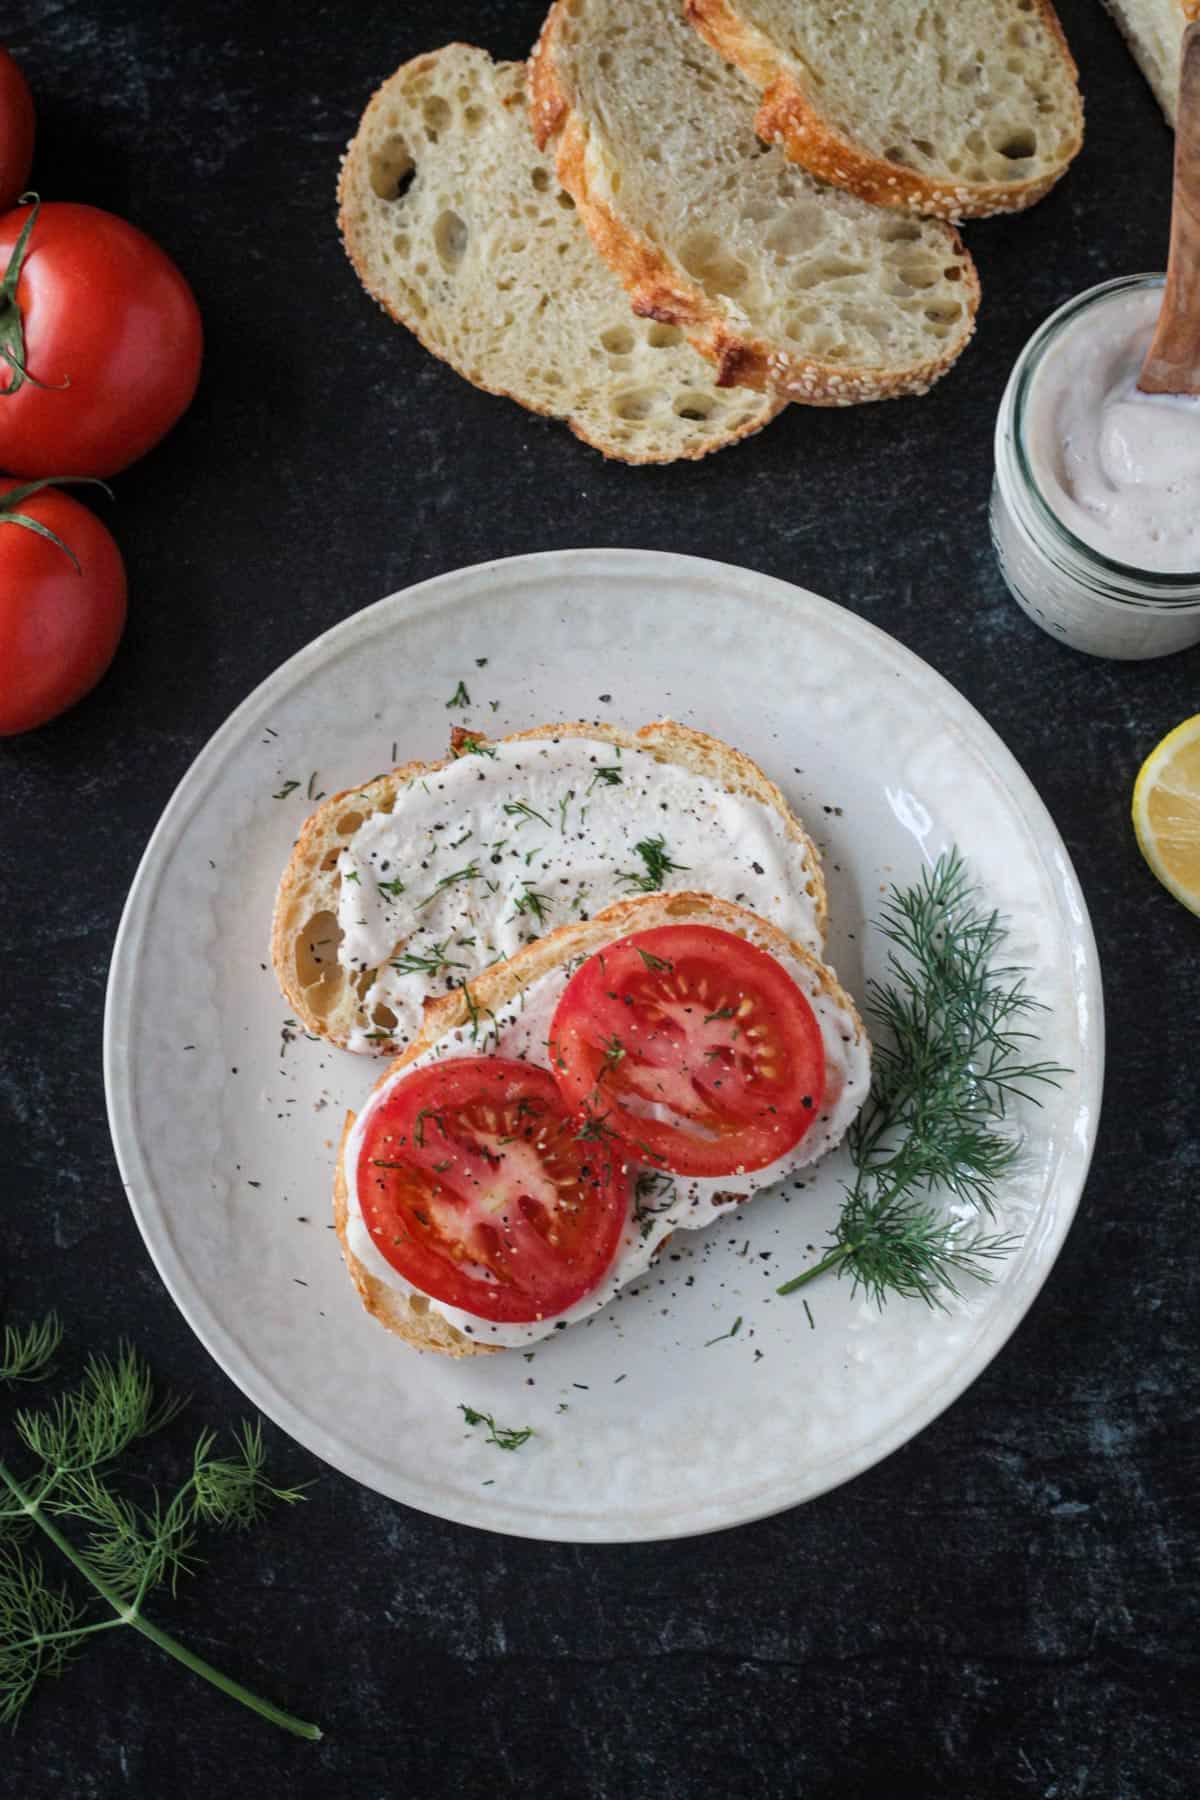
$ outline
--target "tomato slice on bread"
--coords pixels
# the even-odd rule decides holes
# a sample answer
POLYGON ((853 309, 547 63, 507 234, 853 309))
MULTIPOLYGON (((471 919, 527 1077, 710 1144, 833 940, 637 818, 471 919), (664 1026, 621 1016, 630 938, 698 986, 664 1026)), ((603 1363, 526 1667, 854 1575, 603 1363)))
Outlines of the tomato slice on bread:
POLYGON ((495 1322, 528 1322, 562 1312, 598 1285, 614 1258, 630 1206, 630 1178, 613 1146, 580 1135, 581 1123, 547 1070, 500 1056, 470 1057, 430 1064, 398 1081, 374 1107, 365 1125, 354 1176, 364 1221, 382 1255, 406 1280, 436 1300, 495 1322))
POLYGON ((820 1027, 807 997, 777 959, 741 937, 710 926, 679 925, 641 931, 592 954, 569 981, 556 1009, 550 1035, 551 1067, 567 1101, 590 1117, 596 1135, 614 1134, 638 1163, 685 1176, 716 1177, 761 1169, 795 1148, 820 1112, 825 1088, 825 1057, 820 1027))

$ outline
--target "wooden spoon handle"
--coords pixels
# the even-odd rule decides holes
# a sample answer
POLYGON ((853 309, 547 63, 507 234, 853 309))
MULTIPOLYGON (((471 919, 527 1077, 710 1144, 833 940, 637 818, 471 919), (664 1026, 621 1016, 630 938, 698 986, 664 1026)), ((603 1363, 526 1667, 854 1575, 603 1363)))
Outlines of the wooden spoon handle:
POLYGON ((1187 26, 1183 45, 1175 157, 1170 249, 1163 303, 1156 331, 1138 382, 1140 390, 1150 393, 1200 394, 1200 21, 1187 26))

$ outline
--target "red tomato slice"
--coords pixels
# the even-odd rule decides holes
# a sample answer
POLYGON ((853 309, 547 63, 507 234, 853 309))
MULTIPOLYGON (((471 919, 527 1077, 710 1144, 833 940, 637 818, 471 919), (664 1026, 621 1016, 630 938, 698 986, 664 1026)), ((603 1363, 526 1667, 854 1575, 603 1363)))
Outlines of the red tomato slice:
POLYGON ((711 1177, 762 1169, 798 1144, 820 1111, 825 1087, 825 1058, 819 1024, 805 995, 776 959, 736 935, 708 926, 680 925, 639 932, 592 955, 571 979, 556 1009, 550 1036, 551 1062, 564 1096, 628 1146, 635 1160, 676 1174, 711 1177))
POLYGON ((580 1126, 546 1070, 515 1060, 492 1056, 460 1058, 427 1066, 398 1082, 373 1112, 364 1131, 355 1177, 364 1220, 382 1254, 406 1280, 436 1299, 493 1322, 529 1322, 560 1313, 597 1286, 613 1260, 630 1207, 630 1178, 610 1147, 579 1137, 580 1126))

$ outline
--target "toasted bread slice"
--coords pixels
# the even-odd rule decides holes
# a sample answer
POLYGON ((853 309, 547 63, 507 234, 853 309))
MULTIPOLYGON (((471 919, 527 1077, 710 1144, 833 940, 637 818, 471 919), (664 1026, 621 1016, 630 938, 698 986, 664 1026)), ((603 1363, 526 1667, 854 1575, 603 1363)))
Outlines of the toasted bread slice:
MULTIPOLYGON (((469 1022, 475 1012, 496 1014, 541 977, 575 958, 584 957, 631 933, 684 922, 709 925, 743 937, 771 953, 793 957, 811 970, 818 985, 846 1013, 863 1043, 867 1035, 855 1008, 831 969, 768 922, 745 908, 705 895, 682 891, 617 902, 587 922, 563 926, 528 946, 509 961, 486 969, 467 986, 431 1004, 419 1037, 383 1072, 377 1087, 408 1066, 447 1033, 469 1022)), ((352 1251, 348 1241, 348 1174, 343 1156, 356 1116, 349 1114, 339 1148, 334 1190, 334 1220, 346 1265, 367 1311, 412 1346, 455 1356, 493 1353, 503 1347, 474 1342, 433 1309, 422 1295, 411 1296, 374 1275, 352 1251)))
POLYGON ((763 96, 756 120, 757 132, 815 175, 879 204, 953 220, 1021 210, 1042 197, 1063 174, 1083 143, 1083 112, 1075 65, 1050 0, 943 0, 933 5, 897 0, 846 5, 843 0, 686 0, 686 13, 707 42, 743 72, 763 96))
POLYGON ((479 48, 456 43, 402 66, 372 97, 343 161, 339 190, 341 236, 365 288, 388 313, 473 384, 540 413, 564 418, 574 433, 609 457, 640 463, 699 458, 762 427, 784 403, 749 390, 718 390, 710 368, 676 330, 634 317, 622 286, 594 251, 549 161, 532 142, 527 121, 524 64, 496 64, 479 48))
MULTIPOLYGON (((394 1055, 400 1046, 362 1006, 378 970, 350 973, 338 959, 339 856, 370 812, 392 812, 410 782, 436 773, 457 759, 454 755, 433 763, 413 762, 327 800, 307 819, 282 877, 276 901, 271 944, 272 960, 284 994, 305 1029, 346 1048, 354 1030, 373 1031, 373 1053, 394 1055)), ((795 845, 794 882, 810 896, 820 934, 825 930, 826 898, 819 853, 775 784, 744 754, 708 735, 667 719, 631 731, 612 725, 581 722, 548 725, 513 734, 501 742, 573 738, 595 739, 632 751, 644 751, 768 807, 780 818, 786 837, 795 845)), ((470 743, 487 743, 480 734, 471 734, 470 743)), ((403 952, 403 941, 396 942, 393 954, 403 952)))
POLYGON ((1183 34, 1188 24, 1200 20, 1200 0, 1105 0, 1105 4, 1116 20, 1156 97, 1169 124, 1173 127, 1176 122, 1183 34))
POLYGON ((556 0, 531 63, 534 132, 542 145, 557 137, 557 168, 599 250, 629 288, 636 313, 684 328, 693 344, 717 364, 720 384, 743 383, 812 404, 845 405, 924 391, 950 367, 970 339, 980 294, 975 267, 956 233, 943 223, 890 212, 815 179, 754 131, 755 88, 690 29, 678 0, 556 0))

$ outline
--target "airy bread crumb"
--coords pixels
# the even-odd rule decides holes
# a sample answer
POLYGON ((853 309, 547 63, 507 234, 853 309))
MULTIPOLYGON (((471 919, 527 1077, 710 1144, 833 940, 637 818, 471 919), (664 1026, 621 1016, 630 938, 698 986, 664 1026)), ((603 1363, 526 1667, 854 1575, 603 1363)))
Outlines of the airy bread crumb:
POLYGON ((722 388, 680 331, 634 315, 621 285, 597 255, 548 159, 533 144, 526 110, 524 64, 494 64, 483 50, 454 43, 402 66, 374 95, 345 154, 339 188, 339 222, 345 248, 363 285, 385 310, 476 387, 512 398, 529 410, 564 419, 575 434, 609 457, 639 464, 699 458, 761 428, 781 410, 784 401, 744 388, 722 388))
POLYGON ((1050 0, 942 0, 942 5, 916 5, 913 0, 686 0, 687 14, 704 39, 739 69, 763 95, 756 122, 759 135, 816 175, 878 204, 953 220, 1021 210, 1041 198, 1063 174, 1083 143, 1083 113, 1076 68, 1050 0))
POLYGON ((719 384, 743 383, 811 404, 841 406, 924 391, 952 365, 970 338, 979 299, 978 274, 958 235, 945 223, 886 210, 817 180, 757 136, 754 125, 756 89, 691 30, 677 0, 555 0, 531 62, 531 106, 538 142, 556 140, 558 177, 575 199, 595 245, 625 283, 637 313, 683 327, 694 345, 717 364, 719 384))

